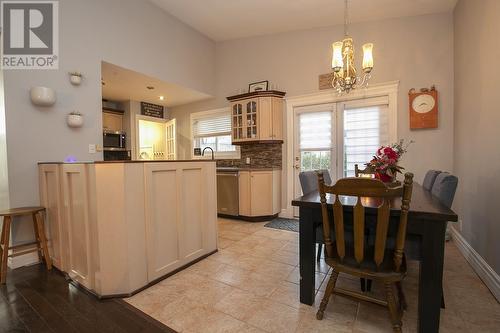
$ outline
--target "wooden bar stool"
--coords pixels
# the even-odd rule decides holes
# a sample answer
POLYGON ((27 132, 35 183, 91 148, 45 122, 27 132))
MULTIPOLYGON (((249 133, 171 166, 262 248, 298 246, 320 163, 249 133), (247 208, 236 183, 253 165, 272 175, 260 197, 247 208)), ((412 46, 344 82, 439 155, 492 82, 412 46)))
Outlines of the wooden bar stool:
POLYGON ((13 257, 33 252, 37 252, 40 260, 44 259, 49 271, 52 267, 51 260, 48 251, 47 242, 45 232, 43 217, 42 213, 45 211, 45 207, 24 207, 20 208, 14 208, 2 211, 0 211, 0 217, 3 217, 2 231, 0 241, 0 284, 6 284, 7 262, 8 256, 13 257), (35 237, 35 241, 25 244, 9 247, 10 235, 10 230, 13 216, 27 216, 32 215, 35 237), (23 249, 25 250, 9 255, 8 251, 12 249, 23 249), (35 245, 37 246, 34 248, 29 248, 35 245))

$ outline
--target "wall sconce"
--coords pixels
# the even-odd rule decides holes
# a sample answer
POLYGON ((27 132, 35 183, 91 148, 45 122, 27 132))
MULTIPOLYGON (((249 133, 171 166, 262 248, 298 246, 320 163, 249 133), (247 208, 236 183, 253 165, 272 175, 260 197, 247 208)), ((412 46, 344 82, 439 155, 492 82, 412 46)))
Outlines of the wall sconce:
POLYGON ((67 123, 69 127, 74 128, 79 128, 83 126, 84 120, 82 114, 76 111, 74 111, 67 115, 67 123))
POLYGON ((39 106, 53 106, 56 101, 56 93, 54 89, 46 87, 42 87, 41 86, 37 87, 32 87, 30 90, 30 97, 33 104, 39 106))
POLYGON ((80 72, 78 72, 74 71, 76 72, 71 72, 69 73, 70 77, 70 80, 71 84, 77 86, 81 84, 83 76, 80 72))

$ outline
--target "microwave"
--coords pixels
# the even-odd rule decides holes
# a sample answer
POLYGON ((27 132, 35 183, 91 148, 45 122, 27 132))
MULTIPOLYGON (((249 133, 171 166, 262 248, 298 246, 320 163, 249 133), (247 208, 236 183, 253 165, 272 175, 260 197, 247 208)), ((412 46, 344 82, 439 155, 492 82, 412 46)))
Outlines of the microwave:
POLYGON ((105 130, 103 133, 103 144, 104 150, 126 150, 126 133, 122 131, 109 131, 105 130))

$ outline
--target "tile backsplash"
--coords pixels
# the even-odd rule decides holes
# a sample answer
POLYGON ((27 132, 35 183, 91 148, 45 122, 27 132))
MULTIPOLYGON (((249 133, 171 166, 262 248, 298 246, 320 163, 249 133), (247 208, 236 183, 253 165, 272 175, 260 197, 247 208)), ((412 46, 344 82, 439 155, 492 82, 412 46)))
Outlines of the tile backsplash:
POLYGON ((237 159, 217 160, 217 167, 234 167, 243 168, 247 167, 256 168, 282 168, 282 144, 278 143, 261 143, 259 144, 249 144, 241 145, 241 158, 237 159), (250 157, 250 164, 246 164, 246 158, 250 157))

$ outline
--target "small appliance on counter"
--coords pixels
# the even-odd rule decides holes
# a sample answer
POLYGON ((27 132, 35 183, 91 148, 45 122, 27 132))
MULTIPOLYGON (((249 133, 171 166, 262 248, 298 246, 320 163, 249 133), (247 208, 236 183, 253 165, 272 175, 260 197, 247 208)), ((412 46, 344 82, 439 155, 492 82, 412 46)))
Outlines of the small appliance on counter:
POLYGON ((111 131, 105 129, 103 132, 103 141, 104 159, 105 161, 122 160, 131 160, 131 151, 126 149, 126 133, 122 131, 111 131))
POLYGON ((126 133, 122 131, 116 131, 104 130, 103 133, 103 145, 104 151, 115 151, 126 150, 126 133))

